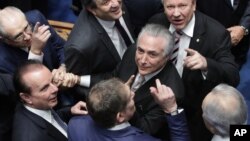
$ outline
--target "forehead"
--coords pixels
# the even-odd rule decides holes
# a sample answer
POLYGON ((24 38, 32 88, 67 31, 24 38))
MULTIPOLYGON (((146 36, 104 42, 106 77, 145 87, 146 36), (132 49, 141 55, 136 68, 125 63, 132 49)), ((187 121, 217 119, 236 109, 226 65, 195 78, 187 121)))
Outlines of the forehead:
POLYGON ((40 67, 42 68, 34 68, 34 70, 29 71, 24 74, 23 77, 24 82, 29 86, 35 88, 39 88, 51 82, 52 75, 50 71, 46 68, 44 67, 40 67))
POLYGON ((144 49, 146 49, 156 51, 160 51, 164 50, 165 46, 167 42, 166 39, 162 38, 164 37, 156 36, 158 37, 152 36, 151 35, 144 33, 146 34, 142 34, 139 38, 137 44, 140 47, 144 49))

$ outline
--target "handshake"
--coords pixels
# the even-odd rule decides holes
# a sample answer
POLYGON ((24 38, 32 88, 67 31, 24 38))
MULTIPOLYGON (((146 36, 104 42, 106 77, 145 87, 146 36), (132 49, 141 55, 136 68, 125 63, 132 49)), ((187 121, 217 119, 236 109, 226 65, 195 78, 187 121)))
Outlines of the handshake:
POLYGON ((75 85, 80 83, 80 76, 76 75, 72 73, 68 73, 66 72, 66 68, 65 64, 63 64, 57 69, 53 69, 52 74, 52 81, 56 86, 61 87, 66 87, 71 88, 69 87, 74 87, 75 85))

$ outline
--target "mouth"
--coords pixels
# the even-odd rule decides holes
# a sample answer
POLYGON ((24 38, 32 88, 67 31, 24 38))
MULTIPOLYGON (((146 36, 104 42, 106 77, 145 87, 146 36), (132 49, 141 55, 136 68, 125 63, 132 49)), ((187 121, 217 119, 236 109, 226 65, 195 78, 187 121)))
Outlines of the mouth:
POLYGON ((179 19, 176 19, 172 20, 172 23, 175 25, 182 25, 183 24, 183 20, 179 19))
POLYGON ((114 8, 110 11, 115 14, 119 14, 121 10, 120 7, 116 7, 118 8, 114 8))

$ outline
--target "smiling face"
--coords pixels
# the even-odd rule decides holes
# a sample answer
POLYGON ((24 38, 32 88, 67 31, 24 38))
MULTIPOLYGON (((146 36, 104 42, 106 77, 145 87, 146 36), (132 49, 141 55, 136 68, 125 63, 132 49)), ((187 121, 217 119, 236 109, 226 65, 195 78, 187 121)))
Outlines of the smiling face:
POLYGON ((96 8, 88 8, 88 9, 92 14, 101 19, 109 21, 113 21, 119 19, 122 15, 122 0, 95 0, 96 4, 96 8))
POLYGON ((158 70, 164 66, 166 64, 167 60, 164 49, 165 49, 167 42, 165 41, 167 40, 162 37, 155 37, 151 36, 146 33, 145 33, 139 38, 138 38, 136 54, 135 59, 136 65, 137 63, 139 73, 144 76, 145 75, 152 73, 158 70))
POLYGON ((174 26, 176 30, 180 30, 186 27, 187 25, 190 21, 196 9, 196 4, 195 0, 163 0, 164 7, 165 11, 165 15, 166 14, 168 19, 173 26, 174 26))
POLYGON ((31 90, 29 94, 25 93, 21 93, 20 95, 21 97, 25 102, 28 106, 38 109, 45 110, 53 108, 57 103, 57 96, 58 88, 53 84, 52 83, 52 75, 50 71, 45 67, 42 67, 41 69, 33 71, 28 72, 23 75, 23 80, 24 82, 30 89, 31 90))

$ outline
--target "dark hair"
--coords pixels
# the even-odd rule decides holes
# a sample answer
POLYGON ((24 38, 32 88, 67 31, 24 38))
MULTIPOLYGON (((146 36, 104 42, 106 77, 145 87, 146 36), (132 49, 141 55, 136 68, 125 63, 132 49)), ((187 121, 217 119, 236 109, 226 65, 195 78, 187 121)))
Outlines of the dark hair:
POLYGON ((96 8, 97 6, 95 0, 81 0, 82 6, 85 7, 96 8))
POLYGON ((96 84, 91 90, 88 96, 86 101, 89 114, 96 123, 101 126, 105 128, 109 128, 114 126, 116 122, 116 119, 117 113, 125 109, 128 102, 127 97, 127 95, 125 89, 125 84, 120 80, 116 78, 112 78, 112 79, 102 81, 96 84))
POLYGON ((17 94, 19 95, 19 93, 24 92, 22 93, 27 93, 27 94, 31 93, 31 90, 29 86, 24 82, 23 77, 24 74, 32 70, 39 69, 44 66, 40 61, 36 60, 28 60, 26 61, 22 64, 18 68, 15 73, 13 79, 14 86, 17 94))

